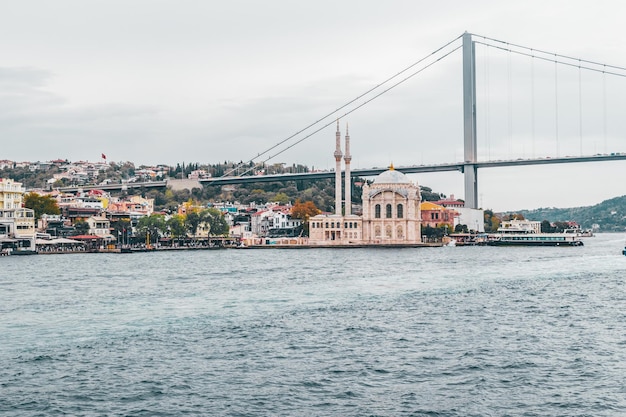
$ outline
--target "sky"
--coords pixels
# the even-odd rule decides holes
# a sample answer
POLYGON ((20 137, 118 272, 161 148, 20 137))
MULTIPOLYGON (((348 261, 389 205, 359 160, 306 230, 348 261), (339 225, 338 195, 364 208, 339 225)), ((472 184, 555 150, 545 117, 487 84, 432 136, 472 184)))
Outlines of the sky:
MULTIPOLYGON (((339 2, 168 0, 29 0, 0 2, 0 158, 18 161, 81 160, 133 161, 137 165, 263 160, 327 169, 334 168, 335 119, 339 118, 342 136, 349 127, 353 168, 362 168, 457 162, 463 160, 462 67, 458 40, 442 52, 451 54, 437 62, 428 59, 394 80, 419 72, 387 92, 366 103, 372 94, 334 113, 340 107, 424 58, 466 32, 474 34, 476 53, 478 156, 483 160, 595 154, 626 151, 626 77, 585 70, 507 52, 493 46, 514 49, 503 42, 618 67, 626 67, 626 51, 622 35, 626 3, 615 1, 451 1, 431 2, 389 0, 385 2, 347 0, 339 2), (293 136, 282 146, 263 154, 269 148, 293 136), (300 143, 276 155, 278 151, 300 139, 300 143), (314 128, 295 134, 321 119, 314 128), (486 46, 487 38, 502 41, 486 46)), ((479 206, 497 211, 592 205, 626 193, 626 161, 478 170, 479 206)), ((411 179, 436 191, 463 199, 462 173, 412 174, 411 179)))

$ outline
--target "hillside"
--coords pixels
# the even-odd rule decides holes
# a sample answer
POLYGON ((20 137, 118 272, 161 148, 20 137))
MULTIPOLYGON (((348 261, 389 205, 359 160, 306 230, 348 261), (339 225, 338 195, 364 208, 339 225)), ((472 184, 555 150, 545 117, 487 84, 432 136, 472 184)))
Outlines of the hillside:
POLYGON ((552 222, 557 221, 575 221, 584 229, 591 229, 594 224, 598 225, 601 232, 621 232, 626 231, 626 196, 622 196, 606 200, 594 206, 567 208, 542 208, 534 210, 527 210, 519 211, 526 219, 539 221, 548 220, 552 222))

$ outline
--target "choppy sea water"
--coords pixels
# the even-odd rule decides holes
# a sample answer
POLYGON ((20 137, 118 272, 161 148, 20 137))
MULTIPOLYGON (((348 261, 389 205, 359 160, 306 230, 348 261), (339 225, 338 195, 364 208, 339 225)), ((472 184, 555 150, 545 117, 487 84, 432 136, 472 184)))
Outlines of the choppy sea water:
POLYGON ((126 254, 79 254, 0 258, 0 415, 21 416, 97 415, 108 416, 399 416, 626 416, 626 257, 622 255, 624 235, 601 235, 586 239, 584 248, 525 248, 469 247, 401 249, 233 250, 126 254))

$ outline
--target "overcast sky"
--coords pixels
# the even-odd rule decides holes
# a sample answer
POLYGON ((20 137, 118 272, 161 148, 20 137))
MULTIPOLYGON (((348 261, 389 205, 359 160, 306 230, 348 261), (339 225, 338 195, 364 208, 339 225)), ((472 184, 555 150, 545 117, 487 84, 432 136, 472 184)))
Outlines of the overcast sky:
MULTIPOLYGON (((110 161, 132 161, 138 164, 246 161, 302 129, 466 32, 572 57, 626 67, 623 27, 626 3, 618 1, 446 1, 442 2, 406 1, 295 1, 106 0, 0 1, 0 160, 41 161, 59 158, 96 161, 103 152, 110 161)), ((477 95, 479 159, 509 159, 618 152, 626 152, 626 79, 553 64, 477 44, 477 95)), ((457 51, 341 120, 342 133, 349 124, 354 168, 463 161, 461 51, 457 51)), ((626 193, 626 161, 613 162, 479 170, 479 205, 499 211, 543 207, 587 206, 626 193)), ((321 169, 333 168, 334 124, 274 158, 271 162, 299 163, 321 169)), ((458 173, 412 175, 413 179, 442 193, 463 198, 463 175, 458 173)), ((327 119, 322 125, 352 109, 358 102, 327 119)))

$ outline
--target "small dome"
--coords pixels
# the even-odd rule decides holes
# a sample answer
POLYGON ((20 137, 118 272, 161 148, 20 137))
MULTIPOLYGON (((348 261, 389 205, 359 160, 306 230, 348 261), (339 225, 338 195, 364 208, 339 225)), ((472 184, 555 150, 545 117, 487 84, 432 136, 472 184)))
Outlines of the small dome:
POLYGON ((400 172, 393 169, 390 169, 378 175, 374 180, 374 184, 408 184, 412 183, 410 179, 404 174, 400 172))

